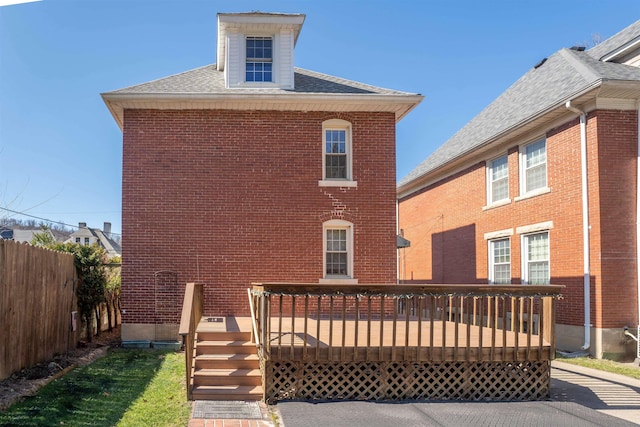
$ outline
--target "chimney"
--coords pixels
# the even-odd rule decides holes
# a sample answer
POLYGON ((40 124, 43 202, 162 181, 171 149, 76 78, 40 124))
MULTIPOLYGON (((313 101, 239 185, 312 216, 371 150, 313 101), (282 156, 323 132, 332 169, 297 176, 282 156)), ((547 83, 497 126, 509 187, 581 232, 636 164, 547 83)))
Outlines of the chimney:
POLYGON ((86 222, 79 222, 79 228, 86 228, 87 226, 86 222))
POLYGON ((109 238, 111 238, 111 223, 109 222, 104 222, 103 231, 104 234, 109 238))

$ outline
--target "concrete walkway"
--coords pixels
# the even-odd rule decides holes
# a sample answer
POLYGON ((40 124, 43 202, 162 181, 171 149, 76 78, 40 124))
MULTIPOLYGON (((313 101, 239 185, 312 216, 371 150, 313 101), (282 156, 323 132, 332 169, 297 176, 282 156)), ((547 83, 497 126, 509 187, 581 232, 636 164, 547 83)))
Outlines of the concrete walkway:
POLYGON ((261 404, 261 419, 241 419, 199 418, 192 418, 188 427, 308 427, 321 426, 372 427, 401 426, 406 427, 445 426, 459 427, 470 426, 568 426, 592 426, 623 427, 640 425, 640 380, 554 361, 552 365, 551 397, 550 401, 528 402, 445 402, 423 401, 397 402, 329 402, 315 403, 286 401, 278 403, 270 414, 267 406, 261 404), (276 417, 277 425, 272 416, 276 417))

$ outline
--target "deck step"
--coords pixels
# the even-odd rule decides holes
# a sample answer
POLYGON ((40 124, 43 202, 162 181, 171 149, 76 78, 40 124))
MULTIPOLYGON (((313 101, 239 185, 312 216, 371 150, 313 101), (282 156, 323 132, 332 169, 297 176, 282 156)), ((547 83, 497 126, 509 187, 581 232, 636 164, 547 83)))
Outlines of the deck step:
POLYGON ((253 401, 262 399, 263 395, 263 390, 261 386, 214 386, 204 385, 202 386, 194 386, 192 394, 194 400, 249 400, 253 401))
POLYGON ((259 369, 259 359, 257 354, 223 354, 200 354, 195 357, 195 368, 198 369, 259 369))
POLYGON ((262 379, 260 369, 222 369, 199 369, 195 371, 193 381, 195 386, 214 385, 234 385, 238 386, 257 385, 262 385, 262 379))
POLYGON ((256 344, 246 341, 203 341, 201 340, 196 343, 196 355, 205 354, 227 354, 231 353, 240 354, 256 354, 256 344))
POLYGON ((232 340, 251 341, 251 332, 230 331, 232 332, 216 331, 196 331, 197 335, 197 339, 207 341, 234 341, 232 340))

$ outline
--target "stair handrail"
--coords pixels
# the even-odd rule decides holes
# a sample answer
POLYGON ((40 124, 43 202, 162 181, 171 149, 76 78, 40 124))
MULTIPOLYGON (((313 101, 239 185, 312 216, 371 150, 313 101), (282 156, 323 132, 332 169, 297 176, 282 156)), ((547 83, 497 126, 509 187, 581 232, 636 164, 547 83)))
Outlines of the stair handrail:
POLYGON ((251 288, 248 288, 247 290, 250 308, 251 313, 252 327, 252 332, 251 341, 255 343, 257 348, 260 349, 260 337, 258 333, 257 317, 257 313, 255 309, 254 298, 251 291, 251 288))
POLYGON ((183 305, 179 330, 179 335, 182 336, 183 345, 185 349, 185 355, 187 394, 187 399, 192 401, 192 386, 193 354, 196 328, 202 317, 203 311, 203 285, 194 283, 186 283, 183 305))

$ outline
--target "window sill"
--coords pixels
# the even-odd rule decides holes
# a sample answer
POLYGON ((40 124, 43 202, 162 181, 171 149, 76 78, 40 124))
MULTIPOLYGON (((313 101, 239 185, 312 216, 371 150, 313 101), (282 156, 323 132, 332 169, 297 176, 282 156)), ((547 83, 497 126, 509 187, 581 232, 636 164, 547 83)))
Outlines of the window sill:
POLYGON ((519 201, 527 199, 538 196, 544 194, 550 193, 552 189, 548 187, 544 187, 530 192, 523 195, 515 198, 514 201, 519 201))
POLYGON ((354 285, 358 284, 358 279, 344 278, 322 278, 320 279, 319 280, 319 284, 324 284, 345 285, 354 285))
POLYGON ((345 180, 319 180, 318 183, 319 187, 353 187, 353 188, 357 187, 357 181, 345 180))
POLYGON ((505 199, 498 201, 490 205, 485 206, 481 209, 484 211, 496 208, 507 205, 511 203, 511 199, 505 199))

